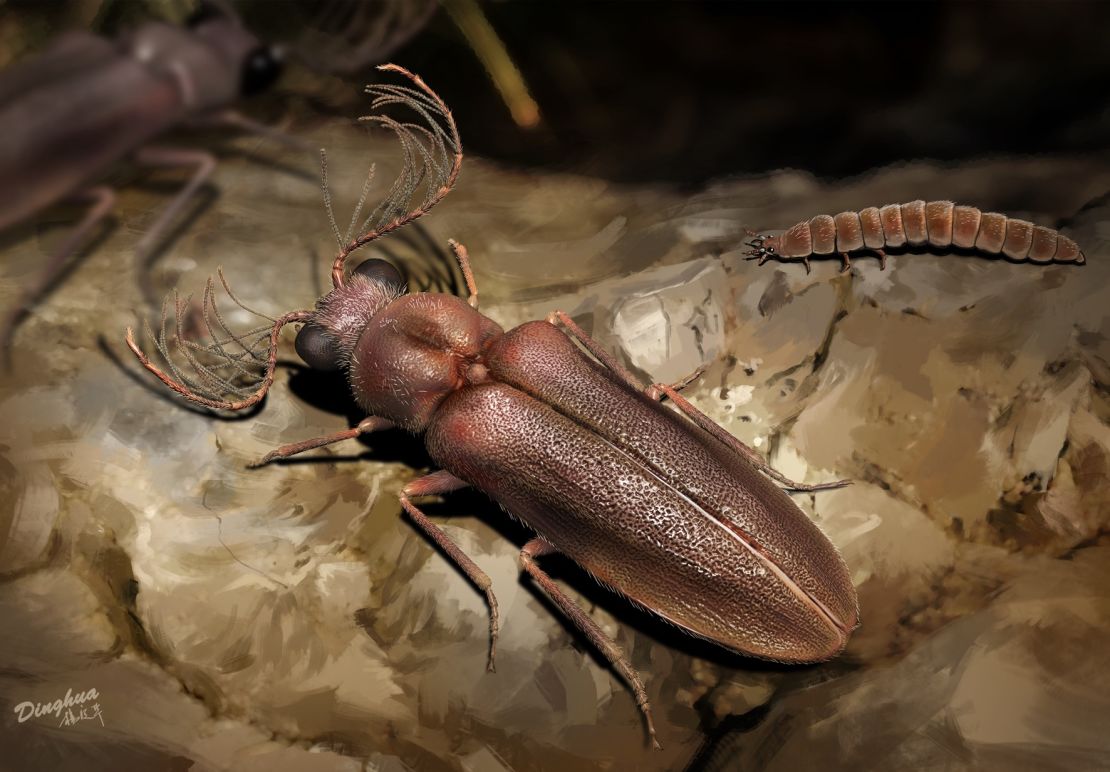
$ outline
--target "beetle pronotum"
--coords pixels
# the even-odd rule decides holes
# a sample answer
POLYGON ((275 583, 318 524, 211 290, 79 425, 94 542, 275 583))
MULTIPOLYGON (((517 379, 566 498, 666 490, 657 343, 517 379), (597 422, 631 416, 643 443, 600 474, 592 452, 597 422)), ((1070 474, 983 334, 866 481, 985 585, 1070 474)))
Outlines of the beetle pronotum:
POLYGON ((599 580, 663 620, 734 651, 783 662, 814 663, 837 655, 858 623, 858 601, 847 568, 834 546, 775 482, 796 490, 822 490, 846 484, 800 485, 785 478, 677 393, 696 376, 674 385, 655 384, 646 388, 562 311, 507 331, 477 310, 478 298, 465 247, 450 241, 470 293, 467 301, 447 294, 407 293, 396 269, 385 261, 369 258, 349 273, 345 264, 353 251, 424 214, 451 190, 463 159, 457 131, 446 104, 415 75, 389 64, 418 87, 373 86, 374 105, 402 104, 418 112, 426 126, 371 116, 397 132, 409 160, 367 233, 356 238, 336 236, 340 249, 332 271, 334 288, 311 309, 287 313, 252 331, 237 335, 226 328, 208 284, 203 304, 211 345, 184 340, 182 324, 168 341, 164 327, 154 342, 168 362, 173 341, 196 372, 193 380, 174 365, 169 375, 148 360, 128 329, 127 344, 146 368, 188 401, 215 409, 238 410, 259 403, 273 382, 280 331, 286 323, 302 323, 295 347, 313 369, 346 369, 353 395, 369 416, 352 429, 276 448, 254 466, 393 426, 424 436, 429 455, 442 469, 404 485, 399 501, 412 520, 485 594, 490 610, 489 669, 493 669, 500 614, 490 579, 411 499, 473 486, 483 491, 538 534, 520 552, 520 566, 628 682, 644 715, 651 741, 658 747, 648 696, 639 676, 614 642, 539 566, 537 558, 558 552, 571 558, 599 580), (237 380, 254 367, 257 380, 245 387, 237 380), (661 404, 666 397, 679 412, 661 404))
POLYGON ((754 239, 746 244, 753 248, 746 259, 759 259, 759 266, 773 258, 800 259, 810 271, 810 257, 838 254, 843 263, 842 273, 850 270, 850 253, 866 249, 877 254, 882 268, 886 266, 886 248, 931 246, 938 248, 955 247, 995 255, 1000 254, 1013 261, 1050 262, 1084 264, 1085 256, 1074 241, 1052 229, 994 212, 983 213, 977 208, 946 201, 915 200, 904 204, 894 204, 838 213, 834 216, 820 215, 796 224, 777 237, 749 232, 754 239))

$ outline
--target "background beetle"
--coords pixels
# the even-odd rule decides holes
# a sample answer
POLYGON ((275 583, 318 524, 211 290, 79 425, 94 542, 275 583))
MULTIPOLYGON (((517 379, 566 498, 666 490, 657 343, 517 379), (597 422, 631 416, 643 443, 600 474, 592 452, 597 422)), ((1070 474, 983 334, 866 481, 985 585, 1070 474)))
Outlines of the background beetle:
MULTIPOLYGON (((168 337, 164 325, 155 342, 168 361, 174 343, 197 373, 195 379, 163 372, 143 354, 129 328, 126 343, 146 368, 189 401, 214 409, 239 410, 259 403, 273 383, 280 330, 287 323, 303 323, 296 349, 313 368, 346 370, 354 396, 370 416, 348 431, 280 447, 258 464, 394 426, 422 435, 430 455, 443 469, 404 486, 400 502, 413 520, 485 594, 490 608, 489 670, 494 667, 499 613, 490 578, 410 500, 474 485, 538 533, 520 552, 520 566, 544 589, 566 617, 590 639, 630 684, 657 747, 650 705, 639 676, 616 645, 537 565, 536 558, 558 552, 572 558, 600 581, 680 628, 739 652, 783 662, 815 662, 841 652, 858 621, 857 598, 846 567, 833 545, 768 477, 799 490, 819 490, 846 483, 805 486, 786 480, 677 393, 684 384, 643 386, 561 311, 507 331, 477 312, 478 298, 465 247, 451 242, 470 291, 469 300, 438 294, 404 294, 399 274, 383 261, 368 261, 347 276, 344 265, 352 252, 426 213, 451 190, 463 159, 457 131, 446 104, 416 76, 391 64, 418 87, 372 86, 373 108, 402 103, 422 117, 427 125, 414 125, 376 114, 370 118, 396 131, 410 159, 386 201, 366 218, 367 233, 351 240, 360 204, 332 268, 334 287, 313 310, 293 311, 241 336, 228 330, 215 304, 211 281, 204 297, 205 320, 214 341, 205 347, 183 339, 179 301, 177 333, 168 337), (240 383, 253 364, 262 374, 253 384, 240 383), (661 406, 663 396, 673 401, 685 418, 661 406)), ((330 220, 337 235, 325 173, 324 187, 330 220)))
MULTIPOLYGON (((291 137, 254 122, 230 109, 236 102, 269 86, 280 74, 282 55, 278 49, 261 43, 237 18, 213 5, 202 5, 186 27, 151 20, 113 40, 84 31, 71 31, 56 38, 45 50, 0 73, 0 132, 5 137, 0 152, 0 231, 31 217, 49 206, 67 200, 89 205, 85 215, 47 259, 38 279, 6 315, 0 330, 0 347, 9 352, 16 325, 41 295, 51 287, 100 222, 111 214, 116 193, 97 181, 114 164, 128 157, 141 166, 190 168, 190 178, 150 226, 136 246, 136 263, 145 268, 153 252, 215 169, 217 159, 207 151, 153 146, 148 143, 175 127, 192 121, 246 128, 303 148, 291 137)), ((143 271, 139 274, 148 298, 153 294, 143 271)))

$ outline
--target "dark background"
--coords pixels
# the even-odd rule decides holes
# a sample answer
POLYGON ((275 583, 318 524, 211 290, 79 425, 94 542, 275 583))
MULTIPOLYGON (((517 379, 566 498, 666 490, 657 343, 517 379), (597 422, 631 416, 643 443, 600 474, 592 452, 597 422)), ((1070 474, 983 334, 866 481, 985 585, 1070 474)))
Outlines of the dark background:
MULTIPOLYGON (((521 72, 543 115, 538 128, 518 128, 453 17, 440 7, 410 39, 384 56, 422 74, 454 109, 469 152, 515 166, 564 170, 622 181, 666 181, 695 187, 717 177, 794 167, 833 179, 905 159, 959 160, 1005 154, 1103 153, 1110 144, 1110 53, 1110 2, 943 2, 923 3, 485 2, 479 6, 521 72)), ((152 15, 184 20, 195 4, 184 0, 76 0, 52 2, 0 2, 0 47, 5 63, 39 47, 49 35, 67 26, 86 26, 109 34, 152 15)), ((372 63, 343 75, 311 73, 294 63, 273 92, 255 100, 252 115, 302 108, 350 117, 366 105, 358 86, 373 78, 372 63)), ((342 1, 242 0, 235 4, 260 37, 304 47, 306 29, 344 25, 342 1)))

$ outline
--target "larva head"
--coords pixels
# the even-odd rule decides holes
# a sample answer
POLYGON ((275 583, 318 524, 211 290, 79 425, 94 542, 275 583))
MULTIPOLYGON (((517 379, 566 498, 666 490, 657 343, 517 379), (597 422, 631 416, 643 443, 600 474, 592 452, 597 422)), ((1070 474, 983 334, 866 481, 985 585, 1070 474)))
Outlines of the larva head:
POLYGON ((406 292, 405 282, 396 268, 386 261, 374 258, 365 261, 352 271, 345 284, 336 288, 319 300, 311 320, 302 327, 295 340, 296 351, 305 363, 315 370, 333 371, 349 365, 354 347, 367 324, 376 313, 406 292))
POLYGON ((762 259, 769 258, 773 258, 781 252, 781 236, 771 236, 759 234, 746 244, 754 249, 744 253, 753 259, 758 258, 762 259))

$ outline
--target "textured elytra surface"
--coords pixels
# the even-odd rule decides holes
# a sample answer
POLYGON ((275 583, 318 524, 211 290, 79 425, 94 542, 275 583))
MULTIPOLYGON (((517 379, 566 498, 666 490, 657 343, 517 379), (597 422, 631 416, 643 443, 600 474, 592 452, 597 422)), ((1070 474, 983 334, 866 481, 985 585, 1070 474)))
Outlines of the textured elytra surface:
MULTIPOLYGON (((843 564, 814 527, 775 486, 716 442, 706 442, 684 421, 642 398, 628 397, 627 388, 575 353, 568 339, 549 325, 530 324, 511 332, 492 346, 488 354, 491 375, 529 393, 590 428, 592 432, 634 458, 647 475, 658 475, 678 494, 696 504, 699 511, 676 518, 674 538, 686 546, 685 559, 710 563, 742 561, 729 539, 710 545, 680 531, 682 521, 723 522, 750 547, 768 556, 764 570, 780 569, 804 593, 830 609, 847 629, 854 627, 857 612, 843 564)), ((739 649, 779 659, 794 660, 820 658, 829 651, 829 631, 822 631, 822 644, 806 644, 802 630, 776 643, 764 641, 765 649, 743 646, 746 623, 715 639, 739 649)), ((666 570, 653 570, 649 559, 641 557, 639 566, 629 566, 626 587, 639 575, 646 586, 665 580, 666 570)), ((630 530, 639 530, 636 505, 622 512, 604 508, 605 517, 630 530)), ((696 593, 696 584, 679 591, 678 596, 696 593)), ((728 574, 727 568, 716 572, 719 577, 728 574)))
MULTIPOLYGON (((289 333, 277 384, 263 409, 245 421, 218 422, 175 406, 123 373, 97 344, 121 356, 120 332, 139 303, 129 252, 155 204, 148 193, 125 192, 123 222, 21 330, 13 375, 0 388, 2 547, 3 748, 35 768, 352 769, 676 769, 695 761, 713 769, 794 769, 818 759, 828 768, 1084 769, 1106 766, 1110 636, 1106 545, 1110 336, 1106 320, 1110 214, 1102 202, 1075 213, 1110 187, 1110 174, 1088 161, 1002 159, 950 170, 916 164, 829 186, 795 174, 718 185, 693 197, 615 188, 593 180, 510 175, 470 162, 455 193, 423 223, 436 244, 456 236, 470 247, 486 312, 506 328, 562 307, 645 377, 670 382, 709 362, 689 398, 790 476, 808 482, 853 477, 850 489, 794 497, 841 550, 860 594, 862 622, 844 655, 825 666, 780 668, 726 655, 652 622, 558 562, 551 569, 627 652, 644 677, 665 751, 651 754, 631 695, 516 577, 521 534, 479 496, 455 495, 426 509, 493 578, 504 620, 497 674, 485 674, 486 610, 479 594, 398 516, 395 493, 430 462, 404 435, 387 434, 319 453, 329 460, 243 469, 275 445, 347 427, 343 384, 312 378, 294 368, 289 333), (804 267, 742 262, 743 227, 765 230, 814 215, 916 196, 960 201, 1064 228, 1087 251, 1087 266, 1041 266, 936 254, 901 255, 883 272, 863 258, 842 278, 836 259, 804 267), (23 700, 48 701, 89 686, 99 690, 106 725, 15 721, 10 707, 23 700)), ((243 299, 269 313, 312 306, 326 273, 328 238, 310 163, 305 180, 231 158, 217 173, 223 197, 181 239, 165 263, 186 292, 221 263, 243 299)), ((311 138, 331 151, 335 190, 357 190, 366 160, 380 146, 339 127, 311 138)), ((9 304, 47 246, 29 235, 4 251, 0 300, 9 304)))

